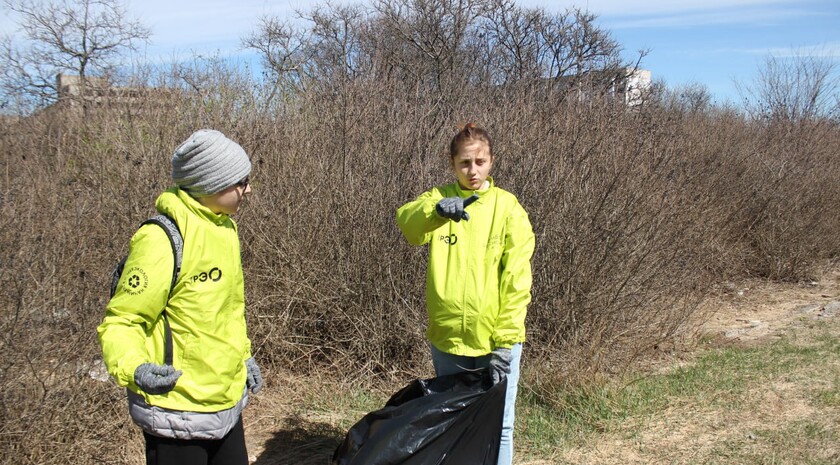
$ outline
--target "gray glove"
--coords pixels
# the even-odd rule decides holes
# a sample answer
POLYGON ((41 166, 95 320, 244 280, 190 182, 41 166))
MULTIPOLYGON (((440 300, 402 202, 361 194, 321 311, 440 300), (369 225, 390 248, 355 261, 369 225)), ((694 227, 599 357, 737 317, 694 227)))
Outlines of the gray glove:
POLYGON ((166 393, 173 389, 178 379, 182 374, 182 371, 176 369, 170 365, 160 365, 153 363, 144 363, 137 367, 134 373, 134 383, 141 389, 147 393, 154 395, 158 395, 166 393))
POLYGON ((258 393, 261 389, 263 384, 263 378, 259 367, 253 357, 251 357, 245 361, 247 372, 246 386, 250 389, 250 391, 254 394, 258 393))
POLYGON ((510 365, 512 357, 510 348, 496 348, 491 353, 491 359, 489 363, 489 369, 494 385, 505 379, 510 372, 510 365))
POLYGON ((469 220, 469 214, 465 212, 465 208, 480 198, 477 194, 474 194, 466 199, 459 197, 447 197, 442 199, 437 203, 435 208, 437 213, 442 217, 451 219, 458 222, 462 219, 469 220))

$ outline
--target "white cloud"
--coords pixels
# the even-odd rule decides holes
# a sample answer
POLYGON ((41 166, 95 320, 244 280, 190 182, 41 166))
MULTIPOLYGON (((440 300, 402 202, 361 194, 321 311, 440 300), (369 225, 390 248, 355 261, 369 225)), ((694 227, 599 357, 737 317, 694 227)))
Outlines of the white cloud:
POLYGON ((825 43, 797 46, 775 47, 772 46, 747 48, 741 47, 729 47, 710 49, 705 52, 712 55, 719 54, 735 55, 733 54, 746 55, 752 55, 758 57, 774 56, 783 58, 790 57, 838 58, 840 58, 840 42, 834 42, 830 43, 825 43))
MULTIPOLYGON (((235 2, 228 0, 132 0, 130 8, 142 22, 152 28, 152 48, 172 51, 172 47, 178 46, 179 51, 211 52, 220 48, 232 53, 239 47, 240 39, 254 31, 260 17, 272 15, 291 20, 297 18, 297 11, 306 13, 318 5, 326 5, 327 0, 239 0, 235 2)), ((353 4, 368 0, 329 0, 332 5, 353 4)))
POLYGON ((748 9, 737 9, 734 10, 700 11, 688 12, 677 15, 662 15, 623 17, 606 21, 607 26, 613 29, 642 28, 678 28, 727 24, 740 24, 747 23, 752 25, 763 24, 775 24, 796 17, 816 16, 817 12, 803 10, 789 9, 752 10, 748 9))
MULTIPOLYGON (((261 15, 270 11, 261 1, 243 0, 236 2, 213 0, 201 2, 169 2, 158 0, 149 0, 132 5, 132 10, 139 19, 153 29, 152 41, 163 43, 177 43, 181 45, 204 43, 210 41, 236 42, 239 37, 248 33, 261 15)), ((275 9, 283 8, 281 3, 275 9)))
POLYGON ((804 57, 827 58, 840 58, 840 42, 834 42, 825 44, 813 45, 798 47, 774 48, 768 50, 768 54, 779 57, 804 57))
POLYGON ((585 9, 602 16, 654 15, 664 15, 697 11, 719 10, 746 7, 764 7, 780 5, 797 5, 798 2, 791 0, 566 0, 551 2, 547 2, 543 0, 522 0, 518 3, 523 5, 534 6, 538 5, 549 6, 554 9, 558 8, 577 7, 585 9))
POLYGON ((573 7, 586 9, 599 16, 601 24, 612 30, 635 28, 679 28, 727 24, 763 24, 775 25, 792 18, 837 13, 837 0, 644 0, 565 0, 552 2, 547 0, 517 0, 520 5, 529 7, 542 6, 554 11, 561 11, 573 7))
POLYGON ((827 58, 840 58, 840 42, 811 45, 784 47, 773 47, 763 48, 741 49, 736 51, 740 53, 768 56, 772 56, 781 58, 800 57, 827 58))
POLYGON ((231 56, 241 53, 240 46, 241 38, 250 34, 256 26, 259 18, 266 15, 274 15, 291 18, 295 15, 295 9, 306 11, 313 5, 324 2, 319 0, 281 0, 277 1, 259 0, 241 0, 234 2, 227 0, 205 0, 201 1, 185 0, 176 1, 168 0, 132 0, 129 8, 140 21, 152 29, 151 43, 144 52, 145 58, 154 61, 160 60, 169 61, 197 54, 207 56, 219 53, 223 56, 231 56))

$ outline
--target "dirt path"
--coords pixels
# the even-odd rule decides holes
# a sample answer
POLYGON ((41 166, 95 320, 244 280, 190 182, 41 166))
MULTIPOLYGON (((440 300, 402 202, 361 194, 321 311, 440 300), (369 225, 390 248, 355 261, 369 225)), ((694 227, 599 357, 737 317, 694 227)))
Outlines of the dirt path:
POLYGON ((828 272, 818 281, 799 284, 781 284, 755 280, 737 285, 729 284, 721 295, 707 302, 713 309, 713 316, 704 326, 704 332, 722 342, 760 343, 770 338, 777 337, 792 328, 800 327, 807 322, 833 318, 840 315, 840 269, 828 272))

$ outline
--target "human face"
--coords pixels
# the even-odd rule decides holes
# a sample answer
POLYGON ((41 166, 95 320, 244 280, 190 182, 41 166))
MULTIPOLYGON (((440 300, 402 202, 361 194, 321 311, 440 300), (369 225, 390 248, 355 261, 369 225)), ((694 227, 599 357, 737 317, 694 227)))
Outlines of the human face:
POLYGON ((198 198, 200 203, 212 211, 217 214, 226 214, 231 215, 237 213, 240 205, 244 202, 246 196, 252 192, 249 177, 246 176, 244 179, 224 190, 210 196, 198 198))
POLYGON ((454 170, 461 188, 467 190, 478 190, 482 187, 490 172, 492 165, 492 157, 488 145, 482 141, 475 141, 461 147, 457 154, 450 159, 451 165, 454 170))

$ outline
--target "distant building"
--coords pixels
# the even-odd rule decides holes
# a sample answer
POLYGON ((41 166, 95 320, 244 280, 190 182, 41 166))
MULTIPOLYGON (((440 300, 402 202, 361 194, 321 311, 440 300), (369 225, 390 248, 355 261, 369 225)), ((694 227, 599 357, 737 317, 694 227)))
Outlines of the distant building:
POLYGON ((107 107, 118 107, 127 111, 141 111, 142 104, 153 101, 168 105, 177 105, 179 100, 179 92, 163 88, 112 86, 109 80, 103 77, 85 77, 84 82, 80 76, 60 73, 56 77, 56 86, 58 93, 57 105, 63 108, 88 109, 107 107))
POLYGON ((615 90, 616 95, 623 95, 624 100, 626 105, 634 107, 642 104, 649 93, 651 89, 652 80, 651 79, 652 73, 648 70, 633 68, 627 68, 625 77, 617 83, 615 90))
POLYGON ((619 69, 591 71, 581 74, 564 76, 554 81, 559 84, 568 91, 577 95, 578 101, 587 101, 599 96, 608 96, 620 100, 629 107, 635 107, 640 105, 644 102, 652 87, 651 71, 637 68, 617 68, 619 69))
POLYGON ((83 84, 81 76, 59 73, 56 77, 56 87, 58 91, 58 99, 62 99, 83 97, 83 95, 94 96, 101 96, 109 91, 110 87, 108 79, 103 77, 85 77, 83 84))

